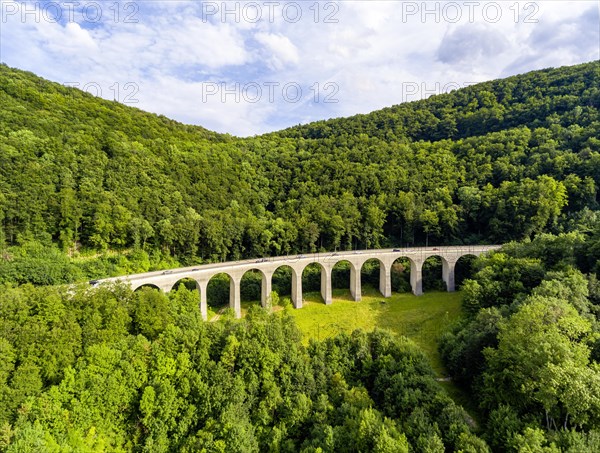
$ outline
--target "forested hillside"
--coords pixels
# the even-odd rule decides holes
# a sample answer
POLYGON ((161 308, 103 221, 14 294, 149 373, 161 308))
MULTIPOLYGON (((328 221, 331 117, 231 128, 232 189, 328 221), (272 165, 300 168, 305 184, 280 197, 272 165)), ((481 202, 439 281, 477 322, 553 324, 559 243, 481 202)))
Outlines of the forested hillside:
MULTIPOLYGON (((600 66, 597 62, 516 76, 355 117, 320 122, 245 140, 184 125, 43 80, 32 74, 0 66, 0 452, 49 451, 350 452, 600 452, 600 218, 597 193, 600 175, 600 66), (501 250, 475 260, 471 278, 459 278, 464 295, 462 320, 438 339, 440 353, 453 383, 465 389, 473 419, 442 390, 424 354, 411 341, 384 331, 344 333, 305 347, 287 307, 274 314, 253 306, 244 320, 233 320, 226 313, 218 323, 202 322, 198 308, 198 293, 182 286, 168 294, 147 288, 134 292, 124 286, 50 285, 189 263, 330 249, 477 242, 507 242, 501 250)), ((364 284, 377 285, 377 268, 366 269, 364 284)), ((405 274, 396 269, 394 290, 408 286, 405 274)), ((307 289, 319 289, 318 272, 308 279, 307 289)))
MULTIPOLYGON (((364 248, 388 245, 497 242, 526 238, 543 231, 559 232, 584 209, 596 209, 600 170, 600 63, 551 69, 472 86, 458 91, 356 117, 320 122, 258 137, 242 139, 211 133, 201 128, 184 125, 43 80, 32 74, 0 66, 0 242, 2 249, 30 243, 57 244, 63 251, 143 250, 186 263, 341 248, 364 248)), ((13 250, 4 257, 19 255, 13 250)))
POLYGON ((477 260, 477 272, 463 284, 464 297, 463 305, 470 315, 441 339, 440 351, 449 372, 474 397, 486 421, 485 438, 495 452, 600 452, 600 284, 598 278, 600 267, 600 218, 595 212, 573 232, 557 235, 543 234, 530 241, 508 244, 500 251, 477 260))
POLYGON ((276 134, 282 136, 312 138, 324 138, 338 136, 365 134, 390 140, 433 141, 481 136, 494 132, 524 126, 530 128, 547 127, 556 122, 550 117, 556 114, 561 117, 568 112, 572 112, 570 119, 562 118, 562 126, 578 124, 584 111, 589 111, 586 107, 598 108, 600 93, 598 85, 599 70, 597 62, 566 68, 542 70, 498 80, 485 82, 449 93, 431 97, 425 100, 401 104, 364 115, 312 123, 287 129, 276 134))
POLYGON ((244 321, 202 322, 197 306, 197 294, 182 287, 168 296, 150 289, 134 293, 121 287, 91 291, 81 288, 68 294, 57 288, 37 288, 27 285, 4 292, 0 309, 0 451, 15 452, 75 451, 80 452, 120 451, 246 453, 262 451, 297 452, 392 452, 460 450, 486 452, 486 443, 471 432, 465 412, 441 390, 423 353, 411 342, 380 331, 343 335, 305 348, 300 341, 300 334, 290 315, 275 316, 255 306, 244 321))

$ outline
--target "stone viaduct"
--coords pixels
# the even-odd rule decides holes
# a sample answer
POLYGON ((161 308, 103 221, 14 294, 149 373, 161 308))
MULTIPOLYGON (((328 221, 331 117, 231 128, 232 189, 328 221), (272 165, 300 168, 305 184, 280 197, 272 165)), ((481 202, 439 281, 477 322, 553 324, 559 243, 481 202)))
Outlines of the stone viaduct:
POLYGON ((442 264, 442 276, 448 291, 455 291, 454 275, 456 262, 463 256, 469 255, 478 256, 483 253, 500 248, 500 245, 474 245, 470 246, 430 247, 394 249, 383 249, 356 251, 346 251, 255 259, 211 264, 131 275, 94 281, 94 285, 117 281, 129 283, 134 290, 146 285, 152 285, 168 293, 181 279, 191 279, 196 281, 200 297, 200 308, 203 319, 207 319, 207 288, 209 280, 217 274, 224 273, 230 277, 230 305, 237 317, 241 317, 241 307, 240 286, 243 275, 248 271, 257 270, 262 274, 261 301, 264 307, 271 293, 272 276, 277 269, 283 266, 291 267, 292 275, 291 300, 295 308, 301 308, 303 303, 302 288, 302 272, 309 264, 316 263, 321 267, 321 295, 326 304, 332 304, 332 270, 337 263, 345 261, 350 263, 350 292, 355 301, 361 301, 361 268, 366 261, 373 259, 379 261, 380 269, 379 289, 383 297, 391 297, 391 266, 398 258, 407 258, 410 262, 410 282, 414 295, 422 295, 422 266, 426 259, 433 256, 441 257, 442 264))

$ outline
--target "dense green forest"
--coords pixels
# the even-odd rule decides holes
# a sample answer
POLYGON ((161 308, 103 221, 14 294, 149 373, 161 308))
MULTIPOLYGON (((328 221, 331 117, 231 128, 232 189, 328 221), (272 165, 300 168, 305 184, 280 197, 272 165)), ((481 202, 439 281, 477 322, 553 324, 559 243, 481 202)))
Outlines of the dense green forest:
POLYGON ((486 83, 364 115, 310 124, 259 137, 240 139, 181 124, 41 79, 32 74, 0 66, 0 247, 5 249, 34 241, 46 246, 57 243, 64 252, 143 249, 155 267, 164 259, 174 258, 183 264, 321 250, 365 248, 392 245, 504 242, 530 237, 542 231, 558 232, 583 210, 597 208, 597 187, 600 182, 600 63, 540 71, 486 83))
POLYGON ((82 288, 69 294, 59 289, 26 285, 5 291, 0 306, 0 406, 0 450, 9 452, 50 451, 254 452, 258 451, 317 452, 367 451, 390 452, 462 450, 467 451, 487 451, 485 442, 471 432, 465 412, 441 390, 424 355, 408 340, 395 338, 382 331, 344 335, 305 348, 290 314, 271 315, 255 306, 244 320, 230 319, 216 323, 202 322, 197 306, 197 295, 183 287, 168 296, 150 289, 133 293, 122 286, 92 291, 82 288))
MULTIPOLYGON (((249 139, 222 135, 133 109, 0 65, 0 451, 295 452, 600 452, 600 219, 597 188, 600 183, 600 62, 517 75, 355 117, 323 121, 249 139), (305 347, 288 308, 273 314, 254 306, 242 321, 226 316, 214 323, 201 321, 197 293, 183 286, 167 295, 147 288, 136 292, 124 287, 57 286, 93 278, 203 262, 324 250, 465 243, 506 243, 501 250, 475 260, 471 274, 461 280, 465 316, 439 339, 440 352, 451 379, 469 394, 471 417, 444 392, 423 353, 410 341, 383 331, 346 333, 305 347)), ((377 287, 377 270, 368 268, 364 282, 377 287)), ((407 288, 406 275, 395 275, 394 290, 407 288)), ((318 289, 318 274, 308 275, 307 288, 318 289)), ((273 288, 287 288, 284 275, 273 288)))
POLYGON ((440 348, 446 366, 453 378, 475 396, 487 424, 484 436, 494 451, 560 452, 600 452, 600 281, 597 274, 600 269, 600 216, 594 215, 581 230, 557 235, 543 234, 530 241, 509 243, 500 251, 478 259, 475 276, 463 283, 464 297, 463 305, 470 315, 441 339, 440 348))
POLYGON ((273 314, 255 305, 241 321, 228 316, 214 323, 201 321, 197 293, 182 286, 167 295, 151 288, 133 292, 124 285, 100 288, 26 285, 0 288, 0 451, 155 451, 251 452, 255 451, 350 452, 512 452, 575 453, 600 451, 600 281, 597 276, 600 260, 600 215, 593 215, 571 233, 538 235, 533 241, 514 242, 475 261, 476 273, 463 283, 465 319, 442 336, 439 350, 454 381, 469 390, 481 424, 477 423, 442 390, 424 354, 408 340, 383 331, 346 333, 305 347, 288 308, 273 314))

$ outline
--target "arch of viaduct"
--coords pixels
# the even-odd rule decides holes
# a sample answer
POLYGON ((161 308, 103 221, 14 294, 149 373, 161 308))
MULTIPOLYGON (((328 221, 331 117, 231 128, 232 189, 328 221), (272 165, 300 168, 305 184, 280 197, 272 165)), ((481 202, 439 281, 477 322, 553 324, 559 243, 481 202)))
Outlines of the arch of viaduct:
POLYGON ((237 317, 241 317, 241 305, 240 286, 243 275, 248 271, 257 270, 262 274, 261 293, 261 303, 265 306, 270 295, 273 275, 279 267, 288 266, 292 271, 291 299, 295 308, 302 308, 302 273, 307 266, 315 262, 321 267, 321 294, 326 304, 332 304, 332 270, 337 263, 344 261, 350 262, 350 292, 355 301, 361 301, 361 268, 366 261, 374 259, 380 263, 380 277, 379 290, 384 297, 391 297, 391 267, 398 258, 408 258, 411 267, 410 280, 412 291, 415 295, 422 295, 422 266, 426 259, 433 256, 441 257, 442 264, 442 277, 449 291, 455 291, 454 274, 456 262, 463 256, 470 255, 478 256, 489 251, 500 248, 500 245, 476 245, 469 246, 431 247, 396 249, 385 249, 309 254, 292 257, 286 256, 211 264, 131 275, 101 280, 97 284, 112 282, 127 282, 134 290, 146 285, 152 285, 168 293, 181 279, 191 279, 196 281, 200 296, 200 308, 202 316, 206 321, 208 311, 207 300, 207 286, 211 278, 222 272, 230 277, 230 305, 237 317))

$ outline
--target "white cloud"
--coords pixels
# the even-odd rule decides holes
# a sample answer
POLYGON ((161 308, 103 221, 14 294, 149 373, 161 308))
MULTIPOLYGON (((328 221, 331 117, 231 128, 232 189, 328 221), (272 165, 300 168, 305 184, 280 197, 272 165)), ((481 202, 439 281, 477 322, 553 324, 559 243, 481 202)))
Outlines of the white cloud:
POLYGON ((40 31, 42 35, 46 40, 48 44, 48 49, 64 55, 70 55, 78 53, 96 51, 98 48, 95 41, 87 30, 81 28, 79 24, 74 23, 67 23, 64 28, 58 27, 40 27, 40 31))
POLYGON ((276 70, 282 69, 289 64, 297 64, 299 60, 298 50, 288 37, 278 34, 260 32, 255 35, 255 39, 264 46, 263 48, 266 59, 270 68, 276 70))
POLYGON ((204 23, 199 18, 184 18, 180 20, 163 22, 155 38, 154 51, 168 59, 169 65, 201 65, 211 69, 232 65, 241 65, 248 62, 249 56, 246 51, 243 37, 229 24, 216 24, 204 23))
MULTIPOLYGON (((520 3, 521 10, 510 9, 515 3, 480 2, 469 18, 468 2, 398 2, 366 1, 303 3, 302 19, 295 23, 283 13, 286 4, 280 2, 271 21, 263 2, 261 21, 248 21, 241 17, 203 16, 203 4, 197 1, 159 1, 135 3, 139 8, 128 23, 124 20, 132 10, 122 2, 119 17, 115 20, 113 3, 103 3, 107 9, 101 22, 95 23, 79 19, 72 23, 25 20, 18 14, 2 17, 0 32, 0 59, 9 65, 28 70, 60 82, 98 83, 104 97, 113 99, 115 82, 121 88, 119 99, 123 101, 124 85, 129 82, 140 88, 134 97, 140 101, 135 106, 183 121, 234 134, 251 135, 311 120, 361 113, 421 97, 449 86, 458 86, 550 66, 573 64, 600 58, 598 9, 587 2, 531 2, 538 10, 520 3), (232 94, 224 99, 216 95, 203 100, 202 83, 214 84, 225 83, 229 89, 255 83, 263 87, 262 97, 256 102, 236 102, 232 94), (280 90, 287 83, 297 83, 303 90, 301 101, 291 103, 280 90), (279 82, 275 98, 269 101, 264 82, 279 82), (501 4, 501 17, 492 22, 493 4, 501 4), (454 20, 452 4, 460 6, 461 20, 454 20), (327 95, 338 102, 325 103, 327 95)), ((2 0, 3 14, 7 6, 20 4, 2 0)), ((230 11, 235 2, 228 2, 230 11)))
POLYGON ((227 132, 235 131, 238 135, 253 135, 262 127, 268 116, 274 112, 275 104, 264 102, 267 98, 263 98, 261 102, 255 103, 244 102, 244 92, 239 89, 237 93, 233 93, 233 82, 229 82, 228 87, 232 90, 228 93, 220 89, 218 83, 186 82, 174 77, 160 75, 151 82, 144 84, 140 89, 140 94, 147 93, 153 93, 145 102, 145 108, 151 112, 163 114, 187 123, 195 123, 212 130, 227 132))
POLYGON ((478 24, 472 25, 463 25, 446 34, 440 45, 437 54, 438 59, 444 63, 455 63, 469 61, 480 64, 482 60, 488 60, 496 57, 505 51, 509 48, 509 43, 502 33, 489 26, 485 26, 478 24))

